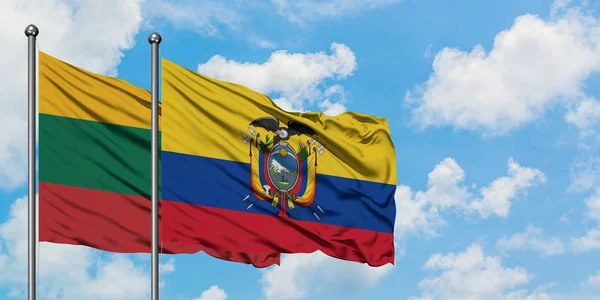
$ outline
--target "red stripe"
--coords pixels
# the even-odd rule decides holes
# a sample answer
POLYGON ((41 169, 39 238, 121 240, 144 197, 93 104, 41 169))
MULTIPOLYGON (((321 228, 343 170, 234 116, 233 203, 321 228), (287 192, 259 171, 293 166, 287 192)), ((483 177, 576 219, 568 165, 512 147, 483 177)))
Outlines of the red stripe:
MULTIPOLYGON (((127 253, 149 253, 151 248, 151 201, 147 198, 48 183, 39 182, 39 235, 40 241, 64 244, 83 245, 110 252, 127 253)), ((165 232, 165 225, 161 221, 160 236, 163 253, 172 254, 184 253, 189 254, 203 251, 216 258, 237 262, 251 264, 257 267, 265 267, 275 264, 279 264, 279 254, 272 251, 265 252, 243 253, 221 250, 234 248, 222 248, 218 243, 192 244, 185 244, 167 241, 166 236, 178 240, 177 232, 165 232)), ((173 209, 167 214, 161 214, 176 220, 182 216, 173 215, 173 209)), ((220 235, 210 231, 197 232, 209 236, 220 235)))
POLYGON ((161 205, 164 220, 162 224, 163 228, 164 239, 183 244, 209 245, 216 248, 235 249, 240 251, 294 253, 310 253, 319 250, 330 256, 346 260, 367 263, 372 266, 379 266, 394 262, 394 251, 393 234, 317 223, 237 211, 164 200, 161 205))

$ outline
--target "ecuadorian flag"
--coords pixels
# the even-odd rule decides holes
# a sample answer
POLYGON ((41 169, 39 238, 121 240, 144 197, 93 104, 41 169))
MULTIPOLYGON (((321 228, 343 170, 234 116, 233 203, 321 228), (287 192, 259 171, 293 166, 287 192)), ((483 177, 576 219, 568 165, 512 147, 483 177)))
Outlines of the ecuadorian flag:
POLYGON ((333 257, 378 266, 394 262, 394 237, 396 170, 395 152, 386 119, 355 113, 346 113, 331 118, 320 113, 290 113, 279 108, 266 96, 242 86, 213 79, 186 69, 168 60, 162 59, 162 201, 161 206, 163 234, 162 239, 183 244, 210 245, 226 251, 276 253, 310 253, 318 250, 333 257))

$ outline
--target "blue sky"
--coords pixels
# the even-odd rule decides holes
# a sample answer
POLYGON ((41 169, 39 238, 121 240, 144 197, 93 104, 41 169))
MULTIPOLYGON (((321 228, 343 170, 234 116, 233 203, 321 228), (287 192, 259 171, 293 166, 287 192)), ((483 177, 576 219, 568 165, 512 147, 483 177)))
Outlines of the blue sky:
MULTIPOLYGON (((333 113, 356 111, 388 118, 397 153, 398 185, 396 196, 398 209, 395 234, 398 251, 396 266, 376 268, 335 260, 318 253, 283 257, 281 266, 263 270, 211 258, 204 254, 163 256, 162 299, 591 299, 600 294, 600 88, 600 9, 595 1, 516 1, 366 0, 251 1, 234 0, 225 5, 219 1, 109 0, 101 4, 90 1, 31 1, 29 6, 10 0, 0 3, 1 36, 7 43, 0 52, 3 56, 0 86, 6 95, 0 101, 3 106, 0 147, 0 298, 24 298, 26 285, 26 202, 22 199, 26 194, 26 50, 25 26, 32 22, 40 28, 39 49, 59 58, 92 71, 122 78, 145 88, 150 88, 148 35, 155 30, 162 35, 161 54, 165 58, 210 76, 243 84, 269 95, 284 109, 333 113)), ((42 299, 85 299, 148 299, 150 279, 149 255, 115 255, 81 247, 42 244, 40 251, 40 291, 42 299)))

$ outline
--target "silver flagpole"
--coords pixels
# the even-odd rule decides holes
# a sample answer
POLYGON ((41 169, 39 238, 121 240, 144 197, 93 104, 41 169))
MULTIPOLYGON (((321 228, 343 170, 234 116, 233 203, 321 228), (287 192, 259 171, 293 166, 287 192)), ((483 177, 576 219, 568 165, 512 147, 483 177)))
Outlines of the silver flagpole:
POLYGON ((159 45, 162 39, 158 33, 153 33, 149 36, 148 40, 151 45, 151 90, 152 94, 151 107, 151 128, 152 133, 151 152, 151 170, 152 174, 151 185, 152 192, 151 196, 152 210, 151 208, 152 220, 151 265, 151 277, 152 275, 151 286, 152 290, 151 295, 152 300, 159 300, 159 254, 158 250, 159 234, 159 229, 158 224, 159 220, 158 177, 158 157, 159 153, 158 136, 158 85, 158 65, 159 61, 158 56, 159 45))
POLYGON ((37 241, 36 237, 37 229, 36 215, 37 210, 36 203, 36 119, 37 115, 36 108, 36 40, 39 30, 35 25, 31 24, 25 28, 25 34, 28 39, 28 300, 36 300, 36 247, 37 241))

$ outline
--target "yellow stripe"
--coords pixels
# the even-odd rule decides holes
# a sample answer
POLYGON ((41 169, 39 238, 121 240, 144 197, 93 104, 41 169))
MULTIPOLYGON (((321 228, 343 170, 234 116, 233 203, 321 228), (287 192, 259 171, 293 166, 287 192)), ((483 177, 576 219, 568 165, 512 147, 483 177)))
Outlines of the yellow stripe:
POLYGON ((151 95, 148 91, 123 80, 93 73, 78 67, 69 64, 40 51, 39 54, 39 113, 45 114, 128 126, 147 129, 151 128, 151 115, 150 111, 151 95))
MULTIPOLYGON (((162 149, 166 151, 249 163, 249 145, 242 143, 242 132, 249 133, 248 127, 251 122, 260 117, 271 116, 279 119, 282 125, 291 120, 303 122, 313 128, 318 133, 318 141, 325 146, 325 154, 317 156, 318 164, 317 173, 391 184, 396 184, 396 161, 394 148, 387 125, 387 120, 373 116, 356 113, 345 113, 332 118, 321 113, 289 113, 279 108, 266 96, 239 85, 213 79, 186 69, 166 59, 162 59, 162 84, 164 111, 162 123, 162 149)), ((304 143, 311 139, 306 136, 294 136, 289 142, 296 149, 300 140, 304 143)), ((261 129, 253 128, 263 139, 268 133, 272 138, 274 133, 261 129)))

